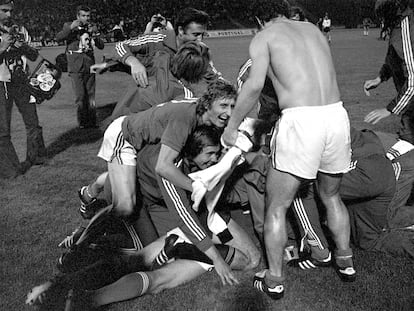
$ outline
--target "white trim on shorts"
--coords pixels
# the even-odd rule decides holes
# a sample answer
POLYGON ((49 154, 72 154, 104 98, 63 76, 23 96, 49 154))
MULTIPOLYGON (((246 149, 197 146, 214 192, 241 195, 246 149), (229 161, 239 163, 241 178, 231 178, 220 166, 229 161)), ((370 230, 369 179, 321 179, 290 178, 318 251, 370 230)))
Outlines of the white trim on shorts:
POLYGON ((125 118, 125 115, 114 120, 109 126, 105 132, 101 147, 98 153, 98 157, 103 159, 109 163, 117 163, 121 165, 136 166, 137 151, 129 142, 125 140, 122 130, 122 124, 125 118))

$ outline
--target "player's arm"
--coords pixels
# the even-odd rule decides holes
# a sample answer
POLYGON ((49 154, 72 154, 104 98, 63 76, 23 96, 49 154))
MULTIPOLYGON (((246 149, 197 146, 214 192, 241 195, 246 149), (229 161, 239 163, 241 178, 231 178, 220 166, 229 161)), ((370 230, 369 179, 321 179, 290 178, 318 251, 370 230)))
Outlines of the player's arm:
POLYGON ((123 41, 116 43, 115 48, 115 58, 122 63, 129 66, 131 69, 131 74, 134 80, 139 86, 144 87, 148 86, 148 81, 147 74, 145 66, 141 63, 135 55, 141 53, 146 52, 148 44, 154 40, 157 40, 152 33, 144 36, 139 36, 135 38, 123 41))
POLYGON ((249 76, 243 85, 238 96, 235 108, 232 113, 231 117, 222 137, 225 144, 233 146, 237 138, 237 130, 242 121, 257 103, 266 78, 268 68, 270 60, 269 49, 268 51, 267 40, 258 34, 252 41, 249 48, 250 57, 252 61, 249 76))
POLYGON ((179 152, 168 146, 164 144, 161 144, 161 148, 159 154, 155 170, 157 174, 166 179, 178 187, 191 192, 192 190, 192 180, 181 171, 175 164, 176 160, 179 156, 179 152))
POLYGON ((412 105, 414 94, 414 63, 413 48, 411 42, 411 35, 409 25, 410 21, 408 16, 403 19, 401 23, 402 32, 401 30, 403 47, 404 51, 410 51, 404 53, 404 64, 405 68, 404 72, 406 76, 406 82, 398 93, 396 97, 387 105, 387 110, 392 113, 398 115, 404 113, 408 106, 412 105))

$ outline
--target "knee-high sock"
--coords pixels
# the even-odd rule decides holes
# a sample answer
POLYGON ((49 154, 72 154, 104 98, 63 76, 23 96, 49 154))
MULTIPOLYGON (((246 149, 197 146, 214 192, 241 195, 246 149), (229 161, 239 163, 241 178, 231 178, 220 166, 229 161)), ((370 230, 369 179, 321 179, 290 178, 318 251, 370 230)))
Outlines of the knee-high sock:
POLYGON ((121 278, 117 281, 109 285, 94 291, 92 294, 92 301, 95 306, 100 306, 115 302, 123 301, 144 295, 147 291, 149 287, 150 283, 150 279, 147 273, 143 272, 135 272, 127 275, 121 278))

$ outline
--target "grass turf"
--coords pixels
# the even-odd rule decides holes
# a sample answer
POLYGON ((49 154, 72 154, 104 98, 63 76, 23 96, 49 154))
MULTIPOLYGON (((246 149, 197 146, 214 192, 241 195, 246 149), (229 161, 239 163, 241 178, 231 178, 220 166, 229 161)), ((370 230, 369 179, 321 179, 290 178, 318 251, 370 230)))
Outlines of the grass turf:
MULTIPOLYGON (((34 286, 48 279, 55 270, 55 264, 60 252, 57 248, 58 242, 82 222, 77 210, 78 202, 76 191, 80 186, 89 182, 106 169, 104 163, 95 157, 100 145, 101 133, 97 130, 81 131, 76 128, 76 113, 72 101, 70 81, 66 74, 61 79, 62 88, 53 99, 38 106, 38 112, 49 154, 48 165, 32 167, 25 175, 9 181, 0 181, 0 203, 2 215, 0 222, 1 243, 0 252, 1 265, 0 310, 33 310, 24 305, 25 295, 34 286)), ((251 287, 254 271, 236 272, 241 284, 233 287, 222 286, 215 272, 208 273, 189 283, 156 295, 148 296, 108 306, 106 310, 414 310, 413 262, 406 259, 396 258, 381 254, 356 250, 355 261, 359 276, 355 283, 345 284, 340 282, 332 268, 309 271, 300 271, 287 267, 288 278, 285 298, 276 303, 251 287)), ((391 81, 371 92, 371 97, 366 97, 362 89, 364 80, 376 77, 386 53, 387 42, 377 40, 375 31, 370 32, 370 37, 364 37, 361 30, 334 30, 332 34, 333 40, 331 47, 337 72, 342 98, 350 115, 352 125, 358 128, 370 128, 394 133, 398 127, 399 118, 393 116, 374 126, 364 123, 363 118, 371 110, 385 106, 396 93, 391 81)), ((234 81, 239 67, 246 58, 250 37, 208 39, 216 67, 228 78, 234 81)), ((114 103, 132 83, 130 77, 124 74, 109 73, 97 77, 97 104, 101 107, 114 103)), ((15 109, 12 121, 12 139, 21 160, 25 157, 25 129, 21 117, 15 109)), ((50 60, 63 51, 63 47, 43 49, 40 53, 50 60)), ((247 217, 237 213, 237 217, 251 233, 252 229, 247 217)), ((103 52, 108 53, 112 46, 107 46, 103 52)), ((98 51, 97 60, 103 54, 98 51)))

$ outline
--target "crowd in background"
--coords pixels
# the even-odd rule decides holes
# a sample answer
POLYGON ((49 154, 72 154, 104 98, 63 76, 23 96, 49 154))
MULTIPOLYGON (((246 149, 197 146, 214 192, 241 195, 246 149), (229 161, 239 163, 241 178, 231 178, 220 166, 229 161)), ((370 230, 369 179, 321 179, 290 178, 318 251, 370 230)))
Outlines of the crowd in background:
MULTIPOLYGON (((173 0, 169 1, 153 0, 128 0, 124 1, 118 0, 87 0, 83 1, 77 0, 34 0, 30 1, 16 0, 15 17, 16 23, 24 25, 29 31, 34 41, 46 42, 53 41, 57 32, 61 29, 64 22, 74 19, 73 13, 77 5, 82 4, 90 6, 93 10, 94 22, 107 41, 111 41, 113 37, 112 29, 122 20, 124 24, 124 32, 127 37, 132 37, 144 31, 149 16, 159 13, 174 23, 175 17, 180 10, 189 6, 201 9, 208 13, 210 17, 209 29, 227 29, 255 27, 255 19, 249 12, 251 7, 255 5, 255 0, 219 0, 215 1, 199 0, 173 0)), ((329 3, 320 8, 321 4, 312 0, 304 1, 290 1, 303 7, 312 8, 312 12, 308 11, 305 12, 309 20, 316 23, 318 18, 328 9, 333 20, 346 26, 346 21, 353 20, 361 21, 367 7, 371 13, 374 0, 365 0, 359 3, 353 0, 340 1, 330 8, 329 3), (342 15, 349 11, 353 18, 342 15), (315 2, 310 6, 308 2, 315 2)), ((370 17, 375 20, 375 15, 370 17)))

